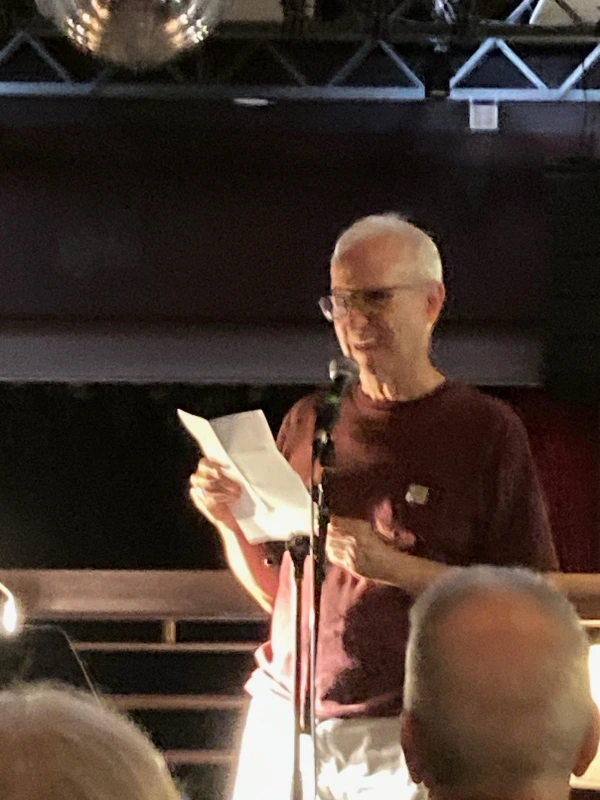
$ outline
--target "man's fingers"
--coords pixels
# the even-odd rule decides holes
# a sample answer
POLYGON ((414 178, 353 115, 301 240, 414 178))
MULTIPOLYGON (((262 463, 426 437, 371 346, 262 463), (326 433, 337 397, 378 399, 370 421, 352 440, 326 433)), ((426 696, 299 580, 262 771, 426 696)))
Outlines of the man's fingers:
POLYGON ((207 494, 223 494, 233 496, 240 496, 242 489, 240 485, 235 482, 221 479, 208 479, 203 481, 199 481, 196 486, 201 489, 207 494))
POLYGON ((326 552, 329 558, 330 555, 339 558, 348 557, 355 560, 356 554, 356 543, 351 539, 347 538, 338 540, 334 539, 330 540, 329 537, 326 547, 326 552))
POLYGON ((194 485, 190 487, 190 493, 195 494, 206 499, 211 503, 220 502, 230 503, 235 502, 241 498, 241 491, 237 489, 224 488, 219 486, 194 485))
POLYGON ((374 522, 374 526, 376 531, 383 537, 387 540, 394 540, 395 534, 394 528, 381 520, 376 518, 374 522))
POLYGON ((204 467, 209 469, 226 470, 227 466, 216 460, 204 457, 199 462, 199 468, 204 467))
POLYGON ((337 516, 332 516, 330 530, 338 531, 342 535, 349 535, 363 539, 371 535, 373 530, 370 523, 360 519, 348 518, 337 516))
POLYGON ((207 494, 216 493, 221 493, 226 494, 232 497, 237 497, 241 496, 242 488, 239 483, 230 478, 210 469, 199 469, 190 476, 190 484, 192 488, 202 490, 207 494))
POLYGON ((233 488, 212 483, 204 484, 199 483, 191 486, 190 491, 212 503, 219 502, 231 503, 241 498, 241 487, 233 487, 233 488))
POLYGON ((415 535, 407 530, 403 529, 396 533, 395 539, 395 543, 400 549, 404 550, 412 548, 415 545, 416 539, 415 535))
POLYGON ((199 480, 219 480, 233 483, 237 483, 231 478, 218 466, 211 466, 201 463, 194 474, 199 480))
POLYGON ((238 498, 232 498, 231 495, 219 493, 205 493, 200 490, 195 490, 195 493, 207 507, 211 507, 219 505, 230 505, 238 498))
POLYGON ((227 466, 217 461, 205 458, 202 458, 199 462, 196 470, 194 474, 199 479, 216 479, 226 481, 237 484, 226 472, 227 466))
POLYGON ((330 562, 339 566, 346 567, 349 559, 349 555, 346 551, 335 549, 337 548, 332 548, 327 551, 327 557, 330 562))
POLYGON ((350 537, 340 532, 335 529, 330 529, 327 534, 326 547, 332 547, 343 548, 350 545, 354 540, 350 537))
POLYGON ((240 499, 242 492, 242 487, 234 481, 225 477, 216 478, 207 476, 207 471, 213 468, 200 469, 190 477, 190 499, 202 513, 206 512, 222 519, 224 513, 229 514, 229 508, 240 499))

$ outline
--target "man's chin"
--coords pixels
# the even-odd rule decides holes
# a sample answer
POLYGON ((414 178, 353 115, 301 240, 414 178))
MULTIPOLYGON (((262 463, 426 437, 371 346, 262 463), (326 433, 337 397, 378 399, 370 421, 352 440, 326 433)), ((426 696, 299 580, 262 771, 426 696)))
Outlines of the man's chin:
POLYGON ((372 347, 366 348, 353 348, 351 352, 353 358, 356 362, 360 370, 374 375, 378 373, 377 365, 381 360, 381 352, 380 348, 372 347))

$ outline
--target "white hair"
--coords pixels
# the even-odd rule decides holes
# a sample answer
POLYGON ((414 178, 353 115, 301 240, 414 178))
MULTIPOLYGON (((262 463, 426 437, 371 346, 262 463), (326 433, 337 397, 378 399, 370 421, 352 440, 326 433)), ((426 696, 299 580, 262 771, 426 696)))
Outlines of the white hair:
POLYGON ((74 690, 47 684, 34 684, 0 691, 0 797, 4 800, 180 800, 180 795, 159 752, 137 726, 93 696, 74 690))
POLYGON ((378 238, 387 233, 394 234, 400 239, 409 241, 414 250, 416 266, 420 276, 427 280, 443 282, 443 273, 441 257, 437 246, 431 237, 425 232, 398 214, 390 212, 377 215, 370 215, 357 220, 339 236, 334 247, 333 258, 340 258, 347 251, 357 243, 378 238))
MULTIPOLYGON (((483 796, 527 787, 544 780, 568 779, 592 720, 593 709, 588 668, 588 639, 571 604, 542 577, 527 570, 489 567, 472 567, 458 570, 432 587, 417 600, 411 611, 411 627, 406 658, 404 706, 419 731, 419 749, 425 767, 438 785, 451 789, 465 789, 483 796), (466 600, 481 600, 487 596, 512 595, 516 599, 529 600, 542 617, 547 619, 552 646, 541 651, 532 650, 534 667, 528 662, 512 668, 510 646, 503 650, 507 654, 506 669, 502 654, 494 665, 494 678, 484 671, 481 679, 474 677, 478 666, 469 652, 460 652, 459 675, 465 675, 464 684, 450 679, 453 667, 438 641, 441 627, 453 611, 466 600)), ((489 618, 490 631, 494 629, 495 619, 489 618)), ((446 640, 452 636, 452 629, 448 629, 446 640)))

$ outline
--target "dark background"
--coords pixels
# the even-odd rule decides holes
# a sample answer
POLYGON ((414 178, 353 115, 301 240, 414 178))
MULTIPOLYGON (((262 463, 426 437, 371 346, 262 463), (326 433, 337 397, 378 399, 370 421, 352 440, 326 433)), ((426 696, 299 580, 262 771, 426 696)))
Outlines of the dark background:
MULTIPOLYGON (((464 324, 538 325, 544 316, 550 242, 544 169, 549 160, 579 149, 578 136, 528 135, 513 131, 475 136, 467 130, 428 131, 406 128, 406 108, 381 104, 283 104, 267 109, 240 109, 230 104, 206 104, 205 114, 170 103, 137 104, 127 120, 126 107, 104 100, 100 111, 91 107, 86 122, 0 128, 0 319, 70 319, 153 323, 318 324, 317 297, 326 286, 328 257, 338 232, 362 214, 396 209, 433 232, 444 254, 451 297, 446 320, 464 324)), ((80 101, 79 116, 89 101, 80 101)))
POLYGON ((120 569, 171 568, 217 568, 224 565, 216 535, 187 499, 187 481, 198 460, 197 448, 178 421, 176 407, 211 417, 252 408, 263 408, 276 432, 286 409, 310 387, 208 387, 100 385, 0 385, 0 559, 3 568, 73 568, 120 569))

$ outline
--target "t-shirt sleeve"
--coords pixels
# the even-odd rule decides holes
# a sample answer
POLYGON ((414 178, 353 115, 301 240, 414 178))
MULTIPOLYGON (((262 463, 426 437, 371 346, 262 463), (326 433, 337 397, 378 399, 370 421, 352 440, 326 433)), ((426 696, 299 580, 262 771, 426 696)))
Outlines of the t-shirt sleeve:
POLYGON ((526 431, 519 418, 511 411, 507 410, 502 428, 493 447, 488 473, 484 478, 483 517, 476 558, 479 563, 508 566, 519 565, 542 571, 558 569, 558 561, 552 537, 547 509, 529 445, 526 431))
POLYGON ((318 395, 308 395, 296 403, 290 410, 285 417, 280 428, 276 441, 279 450, 295 471, 299 474, 306 485, 310 484, 312 442, 315 423, 315 405, 318 401, 318 395))
MULTIPOLYGON (((307 437, 307 424, 310 432, 310 399, 303 399, 289 410, 282 422, 276 438, 276 445, 278 449, 294 469, 305 479, 304 463, 310 463, 310 441, 307 437)), ((281 542, 272 542, 265 545, 272 563, 279 565, 282 560, 285 549, 285 544, 281 542)))
POLYGON ((289 462, 289 449, 287 445, 289 442, 290 429, 292 424, 292 419, 293 409, 288 412, 284 418, 276 438, 276 444, 278 449, 289 462))

